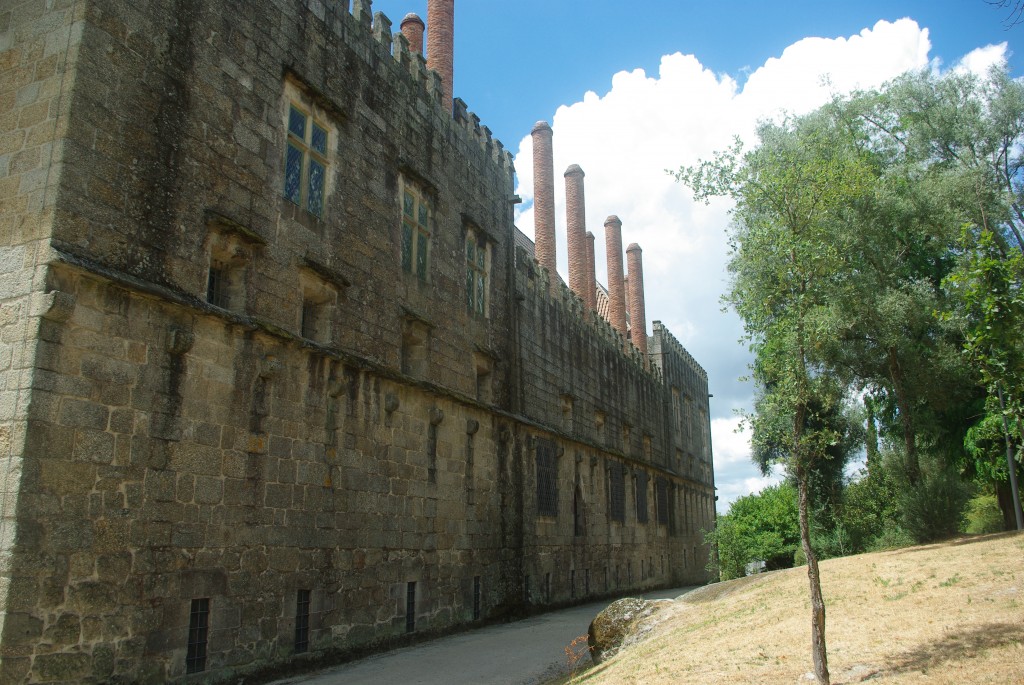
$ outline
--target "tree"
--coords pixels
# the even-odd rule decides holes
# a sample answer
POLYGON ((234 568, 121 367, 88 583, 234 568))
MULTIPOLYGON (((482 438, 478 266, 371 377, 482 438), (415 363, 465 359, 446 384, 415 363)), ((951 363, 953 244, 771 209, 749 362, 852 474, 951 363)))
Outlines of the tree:
POLYGON ((779 485, 767 487, 760 492, 742 497, 733 502, 728 513, 718 517, 715 529, 706 535, 706 541, 715 547, 720 581, 745 576, 747 564, 764 560, 767 570, 792 567, 794 553, 800 542, 797 507, 797 493, 792 485, 785 483, 779 485))
POLYGON ((757 459, 761 464, 782 463, 796 483, 801 544, 807 563, 811 607, 812 653, 818 683, 829 683, 825 634, 825 615, 817 559, 811 545, 809 485, 813 474, 833 455, 831 450, 842 438, 833 419, 844 392, 818 354, 837 333, 835 317, 828 304, 836 277, 843 267, 843 247, 835 231, 842 210, 863 193, 871 174, 863 156, 843 138, 823 115, 790 118, 780 124, 764 123, 758 129, 760 146, 744 153, 740 144, 697 167, 681 169, 675 176, 694 190, 695 197, 706 200, 713 195, 727 195, 734 200, 730 263, 731 285, 725 299, 740 315, 755 358, 751 372, 758 389, 756 411, 748 420, 753 429, 752 442, 757 459))

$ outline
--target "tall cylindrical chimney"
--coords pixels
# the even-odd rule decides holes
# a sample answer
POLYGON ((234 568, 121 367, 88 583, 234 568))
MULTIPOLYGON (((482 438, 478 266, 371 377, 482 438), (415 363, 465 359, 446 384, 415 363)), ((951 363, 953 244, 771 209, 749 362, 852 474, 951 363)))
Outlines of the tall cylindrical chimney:
POLYGON ((625 338, 627 333, 626 324, 626 309, 625 304, 623 260, 621 234, 621 221, 616 215, 610 215, 605 222, 609 301, 609 317, 611 325, 625 338))
POLYGON ((548 270, 553 289, 557 281, 556 266, 555 221, 552 132, 547 122, 541 121, 535 124, 532 130, 533 153, 534 191, 535 256, 540 266, 548 270))
POLYGON ((586 286, 586 293, 584 299, 589 310, 597 310, 596 289, 595 254, 595 235, 591 232, 587 230, 586 235, 587 281, 586 286))
POLYGON ((428 26, 427 37, 427 66, 438 73, 442 78, 443 104, 447 111, 451 112, 453 101, 453 52, 454 30, 454 0, 428 0, 427 21, 428 26))
POLYGON ((626 250, 629 282, 629 310, 632 342, 646 358, 647 350, 647 343, 645 305, 642 260, 642 250, 638 244, 632 242, 626 250))
POLYGON ((569 288, 585 301, 587 274, 584 179, 584 171, 574 163, 565 171, 567 226, 568 262, 569 272, 569 288))
POLYGON ((423 20, 416 13, 408 13, 403 19, 400 25, 401 32, 408 41, 411 53, 418 53, 422 54, 423 48, 423 38, 425 27, 423 20))

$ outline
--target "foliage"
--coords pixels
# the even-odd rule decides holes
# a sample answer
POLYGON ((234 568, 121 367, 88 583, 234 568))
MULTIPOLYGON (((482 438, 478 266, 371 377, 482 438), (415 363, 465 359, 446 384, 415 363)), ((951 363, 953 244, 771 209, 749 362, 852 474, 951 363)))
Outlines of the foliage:
POLYGON ((970 499, 967 505, 962 526, 963 532, 970 534, 983 534, 1003 531, 1004 519, 995 495, 985 493, 981 493, 970 499))
POLYGON ((718 571, 721 581, 744 576, 746 565, 759 560, 765 561, 768 570, 791 566, 794 552, 799 543, 796 490, 792 485, 784 483, 766 488, 759 493, 739 498, 732 504, 728 513, 718 517, 715 530, 706 534, 706 541, 717 549, 718 571))
POLYGON ((918 543, 932 542, 955 535, 958 531, 963 511, 970 493, 953 464, 937 460, 925 468, 916 487, 900 487, 898 503, 901 513, 901 527, 918 543))

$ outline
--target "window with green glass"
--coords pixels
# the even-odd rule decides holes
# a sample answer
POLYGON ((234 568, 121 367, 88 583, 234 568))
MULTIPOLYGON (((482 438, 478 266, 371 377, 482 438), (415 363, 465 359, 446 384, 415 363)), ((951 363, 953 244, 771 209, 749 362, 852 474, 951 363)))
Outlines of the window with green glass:
POLYGON ((402 193, 402 234, 401 238, 403 270, 418 277, 422 281, 426 280, 429 266, 430 220, 430 207, 428 198, 415 187, 405 183, 402 193))
POLYGON ((317 217, 323 216, 328 159, 327 160, 329 134, 326 127, 314 119, 312 114, 293 103, 289 105, 288 130, 285 160, 284 197, 317 217))
POLYGON ((489 283, 489 273, 488 244, 474 230, 470 229, 467 231, 466 246, 466 282, 467 308, 471 313, 481 316, 487 316, 488 287, 489 283))

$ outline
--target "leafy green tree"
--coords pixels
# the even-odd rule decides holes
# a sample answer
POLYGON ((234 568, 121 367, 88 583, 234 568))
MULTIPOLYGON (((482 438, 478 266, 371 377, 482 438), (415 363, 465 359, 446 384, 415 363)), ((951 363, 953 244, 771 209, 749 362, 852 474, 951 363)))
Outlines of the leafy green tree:
POLYGON ((726 195, 735 200, 729 269, 733 278, 726 300, 741 317, 755 357, 751 372, 759 391, 754 415, 749 416, 755 460, 764 465, 782 463, 796 483, 801 544, 807 563, 811 605, 812 653, 817 682, 829 683, 825 634, 825 610, 818 567, 810 536, 810 484, 812 476, 830 458, 842 437, 833 419, 844 392, 823 364, 818 352, 836 335, 835 318, 828 304, 836 274, 843 269, 844 249, 836 230, 842 210, 864 192, 871 171, 858 151, 819 114, 759 126, 760 146, 744 153, 739 143, 710 162, 679 171, 677 178, 692 187, 697 198, 726 195))
POLYGON ((767 570, 792 567, 794 553, 799 544, 799 533, 796 489, 787 483, 765 488, 761 492, 738 498, 731 506, 729 512, 718 517, 715 530, 706 535, 706 541, 717 549, 718 569, 721 581, 745 576, 747 564, 764 560, 767 570))

